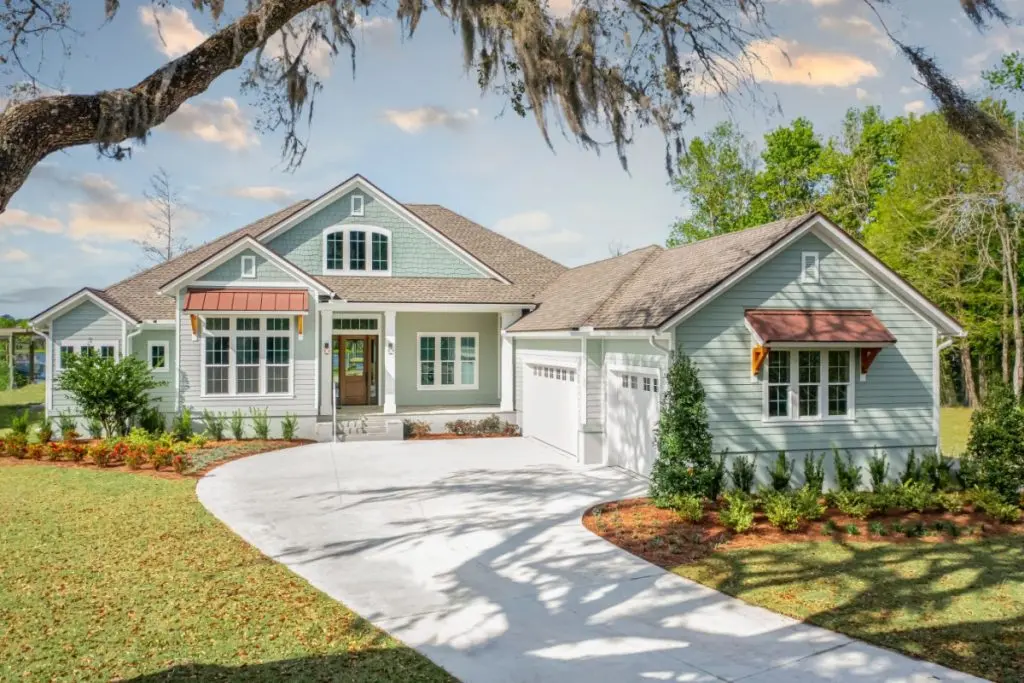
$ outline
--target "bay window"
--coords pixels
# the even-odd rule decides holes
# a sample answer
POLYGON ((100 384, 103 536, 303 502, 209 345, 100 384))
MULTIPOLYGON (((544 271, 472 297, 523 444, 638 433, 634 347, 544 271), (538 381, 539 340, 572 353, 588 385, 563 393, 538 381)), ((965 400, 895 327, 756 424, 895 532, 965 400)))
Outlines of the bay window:
POLYGON ((324 274, 372 275, 383 276, 391 275, 391 265, 392 261, 390 231, 384 228, 360 225, 349 225, 332 228, 324 233, 324 274))
POLYGON ((803 421, 851 419, 854 414, 852 377, 853 373, 853 350, 847 349, 770 349, 766 363, 766 370, 763 374, 763 416, 766 421, 803 421))
POLYGON ((419 389, 478 389, 478 334, 458 334, 454 333, 432 334, 420 333, 418 337, 418 377, 417 384, 419 389))
POLYGON ((292 362, 291 346, 292 338, 291 319, 286 317, 238 317, 234 318, 208 318, 204 321, 202 391, 202 396, 249 396, 291 394, 292 362))

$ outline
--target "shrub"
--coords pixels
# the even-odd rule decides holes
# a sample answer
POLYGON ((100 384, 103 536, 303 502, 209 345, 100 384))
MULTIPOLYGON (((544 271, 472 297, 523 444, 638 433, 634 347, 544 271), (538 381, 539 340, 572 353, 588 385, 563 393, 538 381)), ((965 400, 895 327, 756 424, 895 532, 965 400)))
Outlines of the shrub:
POLYGON ((57 420, 59 431, 63 440, 68 442, 73 441, 78 438, 77 425, 77 418, 68 411, 61 411, 58 415, 57 420))
POLYGON ((974 460, 979 468, 983 485, 997 492, 1006 503, 1016 503, 1019 499, 1019 493, 1024 481, 1024 416, 1011 390, 1002 384, 994 383, 989 388, 982 406, 973 413, 967 447, 967 457, 974 460))
POLYGON ((65 458, 65 448, 71 445, 67 443, 50 442, 51 443, 45 455, 49 461, 58 461, 65 458))
POLYGON ((205 432, 212 440, 217 441, 223 440, 226 426, 224 417, 220 414, 204 409, 203 414, 203 421, 205 425, 205 432))
POLYGON ((671 365, 662 399, 659 423, 655 431, 658 454, 652 469, 650 489, 652 497, 690 493, 704 497, 711 497, 717 464, 712 451, 712 440, 705 401, 705 392, 695 365, 689 357, 679 353, 671 365))
POLYGON ((103 425, 97 418, 90 418, 87 422, 87 430, 91 439, 100 439, 103 435, 103 425))
POLYGON ((945 511, 951 513, 958 513, 962 511, 964 504, 963 494, 957 492, 942 492, 937 495, 937 501, 940 507, 945 511))
POLYGON ((148 405, 150 391, 164 384, 153 376, 146 362, 132 355, 126 355, 117 361, 94 354, 75 354, 67 357, 57 381, 60 389, 68 393, 86 418, 100 420, 107 434, 125 435, 148 405))
POLYGON ((132 446, 127 442, 122 440, 118 440, 108 444, 110 448, 110 457, 112 461, 119 462, 129 462, 129 458, 133 456, 138 457, 140 462, 145 461, 145 456, 148 451, 132 446))
POLYGON ((502 432, 503 435, 509 437, 516 437, 521 436, 521 428, 518 424, 512 423, 506 421, 503 425, 502 432))
POLYGON ((719 456, 718 460, 714 464, 709 478, 708 491, 708 498, 713 501, 717 500, 724 488, 725 470, 725 463, 727 455, 727 451, 723 451, 719 456))
POLYGON ((839 530, 836 524, 832 519, 828 519, 822 526, 821 531, 822 535, 829 535, 827 536, 835 535, 839 530))
POLYGON ((257 439, 264 440, 269 439, 269 430, 270 432, 268 413, 267 409, 261 410, 251 406, 250 411, 254 434, 257 439))
POLYGON ((458 435, 466 435, 474 433, 475 426, 472 421, 461 419, 445 423, 445 428, 447 432, 458 435))
POLYGON ((889 532, 884 523, 877 521, 873 521, 869 523, 868 530, 871 535, 882 536, 887 536, 889 532))
POLYGON ((53 438, 53 428, 52 424, 48 419, 44 419, 36 433, 37 439, 40 444, 45 444, 50 442, 53 438))
POLYGON ((154 451, 150 458, 150 460, 154 470, 158 471, 163 467, 171 465, 173 454, 170 448, 164 447, 157 447, 154 451))
POLYGON ((753 506, 749 497, 738 491, 731 491, 724 494, 726 505, 719 513, 719 518, 723 525, 740 534, 753 526, 754 514, 753 506))
POLYGON ((138 470, 147 459, 142 451, 135 449, 127 449, 123 455, 123 459, 128 468, 134 470, 138 470))
POLYGON ((966 456, 959 457, 958 467, 955 473, 955 476, 960 488, 966 491, 972 488, 983 485, 982 474, 975 460, 966 456))
MULTIPOLYGON (((26 455, 29 459, 37 461, 41 460, 49 449, 47 444, 41 443, 39 444, 32 444, 27 446, 26 455)), ((0 445, 0 449, 2 449, 2 445, 0 445)))
POLYGON ((404 438, 416 438, 424 436, 431 433, 431 427, 429 423, 425 421, 406 420, 403 422, 404 438))
POLYGON ((794 496, 794 503, 800 516, 804 519, 813 521, 821 518, 827 510, 820 500, 820 491, 817 491, 808 485, 806 485, 798 490, 794 496))
POLYGON ((192 460, 190 456, 186 454, 179 454, 173 456, 171 464, 174 471, 179 474, 183 474, 192 467, 192 460))
POLYGON ((31 418, 29 410, 25 409, 20 415, 18 414, 13 415, 11 419, 10 426, 11 434, 15 436, 27 437, 31 423, 31 418))
POLYGON ((181 441, 188 441, 193 436, 194 432, 191 409, 187 407, 183 407, 180 412, 173 420, 171 432, 176 440, 181 441))
POLYGON ((777 455, 776 459, 773 466, 769 471, 772 487, 775 491, 782 492, 788 490, 792 476, 795 461, 787 459, 785 451, 780 450, 777 455))
POLYGON ((755 462, 753 457, 741 457, 734 458, 730 473, 730 478, 735 489, 745 494, 750 494, 753 488, 755 477, 755 462))
POLYGON ((855 523, 850 523, 845 526, 844 530, 847 534, 852 535, 860 535, 861 533, 860 529, 855 523))
POLYGON ((11 432, 5 440, 4 444, 6 456, 19 459, 24 459, 27 454, 27 437, 23 434, 15 433, 11 432))
POLYGON ((805 485, 820 496, 823 491, 825 475, 823 463, 825 455, 823 454, 816 459, 813 450, 804 456, 804 477, 805 485))
POLYGON ((1008 503, 1000 503, 987 510, 987 513, 1000 523, 1015 523, 1019 521, 1021 516, 1021 510, 1017 505, 1008 503))
POLYGON ((667 506, 677 512, 684 520, 694 523, 701 521, 704 516, 704 504, 701 497, 693 494, 680 494, 672 497, 667 506))
POLYGON ((901 483, 905 483, 913 481, 921 481, 921 469, 916 456, 915 450, 911 448, 908 455, 904 470, 900 478, 901 483))
POLYGON ((112 451, 106 444, 100 442, 89 445, 88 452, 89 456, 93 463, 100 467, 105 467, 110 463, 112 451))
POLYGON ((834 466, 836 470, 837 482, 839 490, 844 491, 856 491, 860 488, 861 482, 861 470, 860 466, 854 465, 852 456, 848 451, 845 460, 840 456, 838 448, 834 448, 833 453, 834 466))
POLYGON ((281 422, 282 439, 289 441, 294 440, 298 425, 298 419, 296 415, 288 412, 284 417, 281 422))
POLYGON ((1003 503, 1002 499, 998 492, 993 490, 981 487, 977 487, 966 492, 965 497, 977 511, 986 512, 997 507, 1003 503))
POLYGON ((872 507, 867 498, 862 492, 841 489, 840 491, 830 492, 830 497, 833 504, 842 513, 860 519, 865 519, 872 513, 872 507))
POLYGON ((193 436, 188 440, 188 445, 191 447, 200 449, 205 447, 208 443, 208 439, 202 434, 196 434, 191 435, 193 436))
POLYGON ((777 493, 768 497, 764 506, 764 512, 770 524, 784 531, 793 531, 800 527, 801 518, 793 497, 783 493, 777 493))
POLYGON ((887 455, 884 450, 879 453, 876 448, 876 453, 869 458, 868 465, 869 475, 871 482, 872 491, 879 492, 885 484, 888 477, 889 469, 889 464, 887 455))
POLYGON ((484 434, 497 434, 502 432, 503 423, 500 417, 496 415, 492 415, 478 421, 476 427, 477 433, 484 434))
POLYGON ((929 485, 933 491, 949 490, 952 486, 954 481, 952 470, 952 461, 944 457, 936 451, 931 451, 922 458, 920 471, 921 475, 921 480, 929 485))
POLYGON ((937 506, 938 501, 930 485, 922 481, 911 481, 902 485, 899 492, 900 498, 900 507, 920 512, 924 512, 937 506))
POLYGON ((244 439, 244 416, 241 410, 235 410, 232 414, 230 420, 230 427, 232 435, 235 440, 240 440, 244 439))
POLYGON ((137 420, 137 426, 143 429, 150 434, 155 436, 164 432, 166 427, 166 422, 162 413, 156 407, 148 406, 141 411, 137 420))

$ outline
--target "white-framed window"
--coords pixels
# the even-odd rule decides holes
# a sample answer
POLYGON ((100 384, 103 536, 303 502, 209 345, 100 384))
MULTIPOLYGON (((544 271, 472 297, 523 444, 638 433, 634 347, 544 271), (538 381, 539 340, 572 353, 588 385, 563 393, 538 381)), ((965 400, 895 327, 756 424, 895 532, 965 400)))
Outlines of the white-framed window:
POLYGON ((253 255, 243 255, 241 258, 241 278, 246 279, 256 279, 256 257, 253 255))
POLYGON ((372 226, 349 225, 329 229, 324 234, 324 274, 350 274, 384 276, 391 276, 392 250, 391 234, 389 230, 372 226))
POLYGON ((854 399, 853 378, 854 348, 805 349, 771 349, 762 372, 763 394, 763 420, 768 421, 808 421, 849 420, 854 418, 854 399))
POLYGON ((417 388, 425 390, 445 389, 458 390, 478 389, 479 365, 479 341, 477 333, 419 333, 417 337, 418 363, 417 388))
POLYGON ((800 283, 818 283, 820 279, 819 256, 818 252, 802 252, 801 257, 801 268, 800 283))
POLYGON ((67 340, 60 343, 60 351, 58 355, 58 369, 62 369, 67 358, 73 355, 82 355, 97 354, 103 358, 109 358, 116 361, 119 357, 119 342, 108 340, 97 340, 79 341, 67 340))
POLYGON ((571 368, 539 365, 531 365, 533 376, 538 377, 572 383, 576 382, 576 370, 571 368))
POLYGON ((364 216, 364 206, 365 202, 363 194, 355 194, 351 195, 351 200, 350 215, 355 216, 364 216))
POLYGON ((292 353, 294 332, 290 316, 247 316, 208 317, 203 320, 202 381, 201 393, 202 397, 221 396, 268 396, 291 395, 294 359, 292 353))
POLYGON ((637 391, 641 391, 651 393, 659 393, 659 388, 658 376, 644 374, 640 375, 626 373, 617 373, 619 375, 622 388, 637 391))
POLYGON ((147 359, 150 370, 154 373, 165 373, 169 372, 169 342, 165 341, 149 341, 147 349, 147 359))

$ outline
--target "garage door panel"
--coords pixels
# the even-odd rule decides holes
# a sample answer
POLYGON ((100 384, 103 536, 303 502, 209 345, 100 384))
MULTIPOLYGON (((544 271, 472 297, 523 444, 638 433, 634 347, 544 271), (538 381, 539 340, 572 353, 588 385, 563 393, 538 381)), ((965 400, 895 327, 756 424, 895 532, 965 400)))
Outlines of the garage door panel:
POLYGON ((618 370, 609 370, 606 385, 606 428, 610 464, 616 465, 648 477, 657 454, 655 433, 659 417, 661 388, 658 374, 648 374, 642 371, 618 370))
POLYGON ((578 449, 579 397, 579 378, 577 368, 573 366, 559 365, 528 361, 525 366, 523 381, 524 390, 523 411, 523 434, 540 440, 575 456, 578 449))

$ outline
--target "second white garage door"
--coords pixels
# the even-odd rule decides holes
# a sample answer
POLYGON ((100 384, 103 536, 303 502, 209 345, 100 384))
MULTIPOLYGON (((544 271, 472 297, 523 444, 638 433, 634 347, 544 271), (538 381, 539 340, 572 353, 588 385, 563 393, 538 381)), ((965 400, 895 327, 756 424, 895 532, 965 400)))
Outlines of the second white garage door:
POLYGON ((661 391, 660 380, 656 370, 639 370, 609 369, 606 379, 606 430, 609 464, 616 465, 645 476, 649 475, 657 454, 655 432, 658 421, 661 391))
POLYGON ((524 365, 523 390, 523 436, 534 437, 573 455, 577 455, 577 440, 579 428, 579 379, 577 370, 573 367, 528 362, 524 365))

